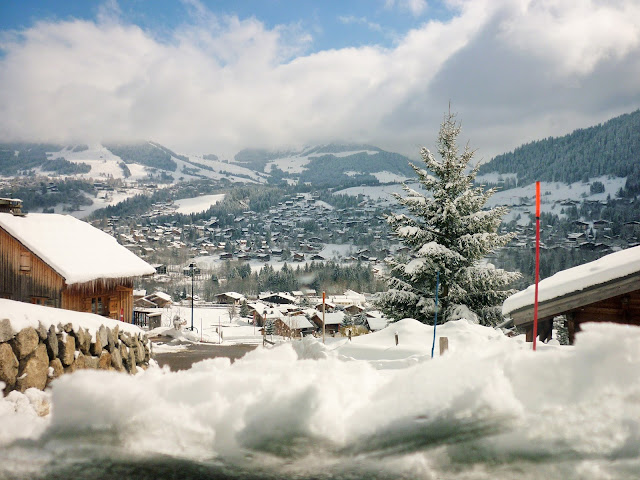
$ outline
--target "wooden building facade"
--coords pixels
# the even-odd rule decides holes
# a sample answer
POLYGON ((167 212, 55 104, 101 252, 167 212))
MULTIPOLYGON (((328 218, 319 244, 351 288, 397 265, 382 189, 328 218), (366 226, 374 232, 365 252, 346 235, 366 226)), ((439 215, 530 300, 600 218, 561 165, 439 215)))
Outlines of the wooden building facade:
MULTIPOLYGON (((93 313, 121 321, 131 323, 133 318, 133 286, 135 276, 147 275, 154 271, 150 266, 113 240, 106 243, 107 248, 100 244, 94 253, 81 252, 77 245, 70 245, 71 254, 80 259, 77 263, 82 264, 82 281, 68 282, 68 271, 60 267, 60 259, 69 258, 68 251, 66 256, 56 256, 57 246, 48 252, 54 260, 45 260, 48 256, 36 253, 29 247, 31 238, 25 239, 20 238, 20 229, 10 230, 17 222, 10 218, 16 214, 8 213, 0 213, 0 276, 0 297, 23 302, 82 312, 93 313), (134 266, 129 269, 122 269, 122 275, 111 272, 105 274, 103 264, 90 265, 92 256, 106 257, 107 262, 129 264, 134 266)), ((93 244, 101 242, 100 236, 106 234, 83 222, 68 217, 60 220, 60 228, 76 227, 75 222, 81 222, 76 236, 81 237, 83 233, 88 236, 77 241, 93 244)), ((40 246, 49 239, 54 239, 56 233, 48 232, 43 226, 43 231, 38 231, 40 246)), ((35 216, 45 214, 30 214, 36 218, 22 220, 24 225, 37 223, 41 218, 35 216)), ((25 236, 33 236, 33 231, 25 230, 25 236)), ((47 218, 48 222, 55 221, 55 218, 47 218)))
MULTIPOLYGON (((566 319, 570 343, 573 344, 576 333, 580 331, 580 324, 588 322, 609 322, 640 326, 640 272, 617 279, 539 303, 538 310, 538 337, 540 341, 545 341, 551 338, 553 319, 558 316, 564 316, 566 319)), ((533 341, 533 305, 528 305, 509 314, 514 321, 514 325, 525 330, 527 341, 533 341)))

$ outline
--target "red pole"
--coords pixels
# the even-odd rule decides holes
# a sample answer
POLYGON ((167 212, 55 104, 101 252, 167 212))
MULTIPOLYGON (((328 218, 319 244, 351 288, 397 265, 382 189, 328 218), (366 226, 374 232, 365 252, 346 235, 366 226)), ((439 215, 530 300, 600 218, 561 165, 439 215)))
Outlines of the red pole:
POLYGON ((323 323, 322 327, 322 331, 323 345, 325 342, 325 304, 326 306, 325 299, 325 293, 323 290, 322 299, 322 321, 323 323))
POLYGON ((538 323, 538 295, 540 252, 540 183, 539 180, 536 184, 536 254, 535 277, 535 286, 534 309, 533 334, 533 350, 536 351, 538 323))

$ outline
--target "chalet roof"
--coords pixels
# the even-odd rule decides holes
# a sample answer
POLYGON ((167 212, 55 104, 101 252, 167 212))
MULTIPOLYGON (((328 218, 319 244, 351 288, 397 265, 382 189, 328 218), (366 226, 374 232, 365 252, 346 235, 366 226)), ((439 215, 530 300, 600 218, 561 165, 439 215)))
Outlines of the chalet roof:
POLYGON ((235 300, 242 300, 245 298, 244 295, 236 292, 230 291, 222 293, 221 293, 215 296, 218 297, 226 297, 224 296, 231 298, 235 300))
POLYGON ((111 279, 154 274, 155 270, 152 266, 118 243, 116 239, 85 222, 68 215, 31 213, 25 216, 15 216, 8 214, 0 214, 0 227, 19 241, 63 277, 67 284, 74 284, 88 282, 100 279, 111 279))
MULTIPOLYGON (((340 324, 343 322, 345 315, 343 312, 333 312, 329 313, 325 313, 325 325, 331 325, 340 324)), ((322 321, 322 312, 317 313, 313 316, 322 321)))
MULTIPOLYGON (((640 247, 633 247, 604 256, 595 261, 558 272, 552 276, 539 282, 538 302, 541 303, 567 296, 601 285, 606 284, 619 279, 623 279, 640 273, 640 247)), ((526 289, 515 294, 506 299, 503 305, 502 314, 507 315, 518 310, 524 309, 532 306, 534 302, 535 285, 531 285, 526 289)))
POLYGON ((295 315, 293 316, 284 316, 280 317, 280 320, 291 329, 296 330, 310 329, 314 329, 317 327, 309 321, 304 315, 295 315))

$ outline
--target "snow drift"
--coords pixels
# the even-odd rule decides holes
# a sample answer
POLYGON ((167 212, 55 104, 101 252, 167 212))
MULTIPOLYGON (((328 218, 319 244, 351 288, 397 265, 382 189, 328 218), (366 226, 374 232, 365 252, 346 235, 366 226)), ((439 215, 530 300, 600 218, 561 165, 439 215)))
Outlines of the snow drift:
POLYGON ((447 334, 452 349, 444 356, 429 359, 432 328, 407 319, 376 334, 357 338, 351 344, 323 345, 311 340, 270 349, 259 348, 232 364, 226 359, 203 360, 188 371, 174 372, 154 368, 133 377, 109 372, 80 371, 54 381, 51 393, 51 415, 41 418, 25 407, 25 397, 0 400, 0 422, 10 427, 0 435, 0 470, 24 477, 80 459, 69 452, 132 459, 182 459, 205 468, 236 468, 258 477, 266 471, 278 477, 313 478, 472 478, 631 478, 640 468, 640 349, 640 328, 608 324, 586 324, 573 347, 545 346, 535 353, 520 339, 509 339, 494 330, 461 320, 441 326, 439 334, 447 334), (375 367, 377 362, 392 358, 413 358, 392 369, 375 367), (401 344, 388 342, 398 329, 401 344))

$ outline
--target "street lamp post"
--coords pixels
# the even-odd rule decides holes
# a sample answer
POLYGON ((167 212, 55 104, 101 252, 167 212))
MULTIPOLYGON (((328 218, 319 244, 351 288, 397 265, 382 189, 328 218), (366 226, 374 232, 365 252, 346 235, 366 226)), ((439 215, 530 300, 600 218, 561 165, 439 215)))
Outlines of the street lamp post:
POLYGON ((194 271, 195 265, 192 261, 189 266, 192 280, 191 297, 191 331, 195 330, 194 329, 194 271))

